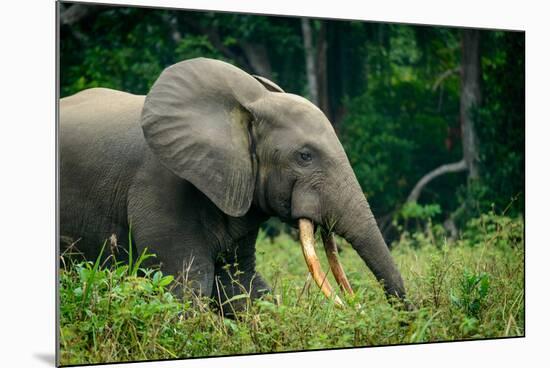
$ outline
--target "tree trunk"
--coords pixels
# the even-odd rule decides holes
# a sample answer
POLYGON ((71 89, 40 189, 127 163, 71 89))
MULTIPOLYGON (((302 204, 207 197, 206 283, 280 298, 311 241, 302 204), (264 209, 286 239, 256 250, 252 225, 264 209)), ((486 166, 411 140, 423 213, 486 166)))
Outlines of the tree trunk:
POLYGON ((479 48, 479 42, 480 34, 479 30, 469 29, 462 30, 462 58, 461 79, 462 83, 460 105, 460 117, 462 132, 462 142, 464 159, 467 165, 470 179, 477 179, 479 175, 478 164, 479 159, 478 154, 478 142, 474 127, 474 123, 472 113, 472 109, 480 105, 481 101, 480 83, 481 67, 479 48))
POLYGON ((350 61, 346 56, 346 52, 349 48, 345 41, 348 35, 347 23, 332 23, 329 29, 328 38, 331 45, 331 52, 327 54, 327 68, 335 72, 327 76, 329 80, 330 90, 328 90, 330 111, 332 115, 331 122, 336 132, 340 131, 342 119, 345 114, 345 107, 341 100, 346 95, 349 89, 347 84, 349 76, 348 67, 350 70, 350 61))
POLYGON ((480 34, 479 30, 471 29, 466 29, 462 31, 462 42, 461 81, 460 116, 462 135, 463 159, 458 162, 451 164, 444 164, 424 175, 418 182, 407 198, 407 202, 417 201, 423 188, 432 180, 446 173, 459 172, 459 171, 468 170, 468 177, 476 180, 479 176, 478 160, 478 142, 474 127, 474 123, 472 113, 472 109, 480 105, 481 101, 480 83, 481 69, 481 62, 479 50, 479 42, 480 34))
POLYGON ((313 40, 311 27, 310 20, 306 18, 302 18, 301 21, 306 63, 306 69, 308 88, 311 102, 319 107, 318 88, 318 84, 316 71, 315 58, 315 51, 313 45, 313 40))
POLYGON ((332 122, 332 118, 329 103, 327 69, 327 38, 326 33, 327 23, 323 21, 320 21, 320 28, 317 35, 316 60, 316 71, 318 92, 317 92, 319 107, 332 122))
POLYGON ((179 23, 177 17, 172 15, 171 13, 163 13, 162 18, 162 19, 165 23, 169 25, 171 37, 175 45, 179 44, 182 38, 182 34, 179 30, 179 23))

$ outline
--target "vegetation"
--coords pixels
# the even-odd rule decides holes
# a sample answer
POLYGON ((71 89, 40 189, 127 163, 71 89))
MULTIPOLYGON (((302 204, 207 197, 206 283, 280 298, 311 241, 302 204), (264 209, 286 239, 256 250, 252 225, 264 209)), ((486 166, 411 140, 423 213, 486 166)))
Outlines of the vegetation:
POLYGON ((62 365, 135 360, 159 359, 366 346, 487 338, 524 335, 524 242, 522 217, 502 217, 490 212, 468 222, 462 237, 452 242, 446 240, 442 226, 429 224, 424 230, 411 233, 405 231, 391 249, 405 280, 409 297, 416 309, 410 312, 389 304, 376 280, 349 245, 339 240, 342 250, 340 255, 356 294, 346 299, 346 307, 341 309, 326 299, 309 279, 298 242, 289 234, 284 233, 271 240, 261 231, 258 240, 258 269, 273 286, 273 294, 251 303, 246 294, 247 308, 235 319, 226 319, 210 307, 210 300, 187 297, 183 302, 168 292, 174 283, 172 277, 163 275, 159 270, 141 269, 141 276, 136 275, 138 264, 131 270, 125 263, 100 267, 94 262, 74 262, 71 267, 61 269, 60 278, 61 361, 62 365))

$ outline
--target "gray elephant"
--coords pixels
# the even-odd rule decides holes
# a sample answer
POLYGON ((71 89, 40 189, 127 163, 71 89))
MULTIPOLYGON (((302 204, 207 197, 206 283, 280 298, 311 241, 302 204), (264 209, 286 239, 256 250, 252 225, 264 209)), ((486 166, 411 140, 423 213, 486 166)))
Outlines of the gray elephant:
POLYGON ((402 279, 377 226, 376 222, 343 149, 329 121, 317 107, 302 97, 287 93, 268 79, 250 75, 232 65, 212 59, 199 58, 181 62, 166 68, 145 97, 103 88, 88 89, 60 101, 60 235, 79 239, 78 248, 89 260, 97 257, 102 244, 112 233, 125 240, 130 230, 136 253, 147 247, 155 254, 165 273, 183 276, 197 293, 223 300, 242 293, 241 284, 254 299, 270 289, 255 269, 255 244, 260 224, 273 215, 298 227, 305 259, 312 276, 326 296, 342 304, 320 268, 313 244, 315 226, 320 226, 331 269, 342 290, 351 293, 352 289, 338 260, 332 234, 339 234, 350 243, 384 287, 387 294, 404 299, 405 291, 402 279))

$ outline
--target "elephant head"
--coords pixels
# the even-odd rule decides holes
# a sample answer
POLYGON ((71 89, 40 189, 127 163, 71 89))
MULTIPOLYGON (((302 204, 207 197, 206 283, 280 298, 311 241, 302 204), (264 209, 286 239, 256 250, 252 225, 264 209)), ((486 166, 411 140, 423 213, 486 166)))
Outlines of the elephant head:
POLYGON ((325 294, 340 303, 320 268, 313 244, 314 225, 320 226, 332 271, 343 291, 352 291, 337 257, 332 232, 340 235, 350 243, 384 287, 387 294, 404 298, 405 292, 402 279, 378 228, 374 217, 344 151, 331 124, 322 112, 305 98, 285 92, 273 82, 260 77, 254 77, 227 63, 211 59, 199 58, 181 62, 166 69, 157 80, 145 100, 141 121, 147 143, 163 164, 178 176, 190 182, 200 190, 225 214, 236 217, 245 215, 253 205, 267 214, 298 225, 303 252, 310 272, 325 294))

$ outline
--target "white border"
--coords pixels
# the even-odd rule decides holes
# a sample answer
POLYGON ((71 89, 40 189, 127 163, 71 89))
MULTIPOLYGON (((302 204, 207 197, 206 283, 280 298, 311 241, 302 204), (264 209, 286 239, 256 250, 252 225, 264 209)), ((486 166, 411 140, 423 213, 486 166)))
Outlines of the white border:
MULTIPOLYGON (((548 324, 548 278, 546 263, 550 260, 545 228, 548 180, 546 176, 548 149, 548 121, 546 110, 548 103, 548 66, 549 54, 546 9, 542 6, 516 1, 424 1, 390 0, 369 2, 353 0, 299 2, 294 0, 243 0, 230 4, 225 0, 127 0, 127 4, 325 17, 527 30, 527 196, 527 338, 520 339, 345 350, 206 359, 110 366, 133 367, 208 367, 220 365, 228 367, 273 367, 303 365, 322 367, 348 363, 374 366, 380 364, 432 367, 464 367, 489 366, 512 367, 536 361, 546 353, 548 324)), ((0 153, 2 171, 0 197, 2 244, 0 322, 1 345, 0 366, 52 366, 54 350, 54 270, 55 266, 54 243, 54 159, 54 44, 54 2, 41 0, 4 3, 0 13, 2 56, 2 115, 0 153)))

